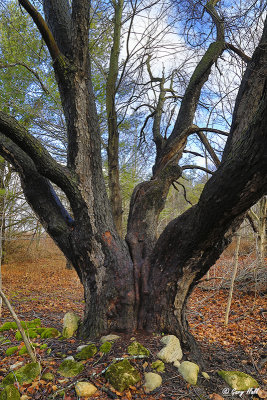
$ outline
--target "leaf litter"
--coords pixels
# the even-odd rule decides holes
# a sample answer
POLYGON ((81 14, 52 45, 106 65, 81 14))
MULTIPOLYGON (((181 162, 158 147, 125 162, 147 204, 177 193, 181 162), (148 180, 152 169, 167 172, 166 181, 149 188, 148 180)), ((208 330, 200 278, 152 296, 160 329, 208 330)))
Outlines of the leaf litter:
MULTIPOLYGON (((223 325, 228 293, 226 289, 218 289, 217 282, 213 289, 203 286, 195 289, 189 301, 188 319, 191 331, 198 341, 203 355, 203 362, 207 367, 206 371, 212 379, 208 380, 199 374, 198 385, 194 387, 186 383, 173 365, 165 364, 165 370, 162 374, 163 384, 151 394, 146 394, 143 389, 143 381, 121 393, 116 391, 105 379, 102 373, 117 357, 127 357, 127 348, 132 336, 119 333, 120 339, 115 342, 110 352, 82 362, 85 368, 76 378, 64 378, 58 374, 57 369, 65 356, 75 355, 78 345, 86 343, 75 338, 59 340, 55 338, 47 339, 32 339, 37 345, 34 349, 42 366, 42 373, 51 372, 55 377, 53 381, 48 381, 38 378, 30 384, 19 385, 20 394, 26 399, 42 399, 63 398, 67 400, 78 399, 74 389, 75 382, 85 380, 97 386, 97 392, 90 398, 107 400, 112 398, 124 400, 145 399, 149 400, 196 399, 223 399, 223 390, 226 385, 217 377, 217 369, 239 370, 255 377, 261 385, 263 395, 266 382, 266 364, 259 366, 266 350, 266 302, 263 296, 257 293, 234 292, 228 326, 223 325), (45 342, 51 350, 50 354, 39 346, 45 342), (64 397, 57 396, 63 388, 65 392, 64 397)), ((24 262, 14 262, 3 266, 3 287, 21 321, 40 318, 43 326, 54 327, 61 331, 63 317, 66 312, 72 311, 82 317, 84 308, 83 289, 74 270, 65 269, 65 258, 57 253, 53 257, 24 262)), ((151 362, 147 363, 144 359, 132 359, 131 363, 141 374, 152 371, 151 363, 157 359, 156 355, 162 345, 160 344, 161 332, 150 335, 143 332, 135 332, 134 338, 149 349, 151 354, 151 362)), ((18 352, 8 357, 4 354, 8 347, 18 345, 21 349, 21 344, 15 340, 15 331, 6 331, 4 337, 12 343, 0 345, 0 382, 7 374, 11 366, 19 362, 29 362, 28 355, 19 356, 18 352)), ((3 307, 0 324, 11 320, 8 310, 3 307)), ((227 268, 227 260, 221 259, 216 269, 224 270, 224 261, 227 268)), ((242 399, 252 400, 251 396, 243 395, 242 399)), ((93 342, 99 347, 99 337, 93 342)), ((190 361, 190 354, 185 353, 186 358, 190 361)))

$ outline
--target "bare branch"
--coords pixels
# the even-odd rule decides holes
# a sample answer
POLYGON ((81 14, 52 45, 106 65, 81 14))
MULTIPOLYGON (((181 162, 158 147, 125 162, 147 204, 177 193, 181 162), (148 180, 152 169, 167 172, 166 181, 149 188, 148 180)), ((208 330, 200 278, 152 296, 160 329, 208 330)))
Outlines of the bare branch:
POLYGON ((251 61, 251 57, 247 56, 241 49, 239 49, 230 43, 225 43, 226 49, 229 49, 236 53, 237 55, 241 57, 244 62, 249 63, 247 62, 251 61))
POLYGON ((23 340, 25 344, 27 350, 32 362, 36 363, 37 362, 36 357, 32 349, 29 341, 22 326, 20 321, 17 316, 17 315, 14 310, 9 301, 5 295, 1 288, 0 289, 0 295, 6 305, 12 316, 14 320, 17 325, 18 329, 21 334, 23 340))
POLYGON ((251 212, 252 210, 250 209, 246 215, 246 217, 251 226, 253 231, 255 232, 253 233, 258 233, 258 229, 256 225, 254 220, 254 216, 251 212))
POLYGON ((162 78, 158 77, 154 77, 151 70, 150 61, 152 57, 153 56, 149 55, 146 61, 147 71, 148 71, 151 82, 162 82, 162 78))
POLYGON ((32 18, 41 34, 49 50, 51 56, 53 60, 56 60, 60 55, 61 54, 56 42, 52 34, 45 21, 41 15, 32 5, 28 0, 19 0, 19 2, 25 9, 32 18))
POLYGON ((207 138, 203 132, 198 132, 197 134, 203 144, 210 155, 213 161, 217 168, 220 164, 220 161, 212 147, 209 142, 207 138))
POLYGON ((13 165, 20 176, 22 186, 26 199, 36 213, 47 232, 56 242, 64 253, 69 255, 71 257, 69 246, 70 233, 73 228, 73 221, 59 199, 49 181, 37 171, 35 163, 32 160, 20 147, 0 132, 0 154, 13 165))
POLYGON ((189 203, 192 206, 193 205, 190 200, 187 199, 187 195, 185 186, 181 183, 178 181, 174 181, 176 182, 174 183, 173 181, 173 184, 172 184, 175 189, 178 190, 175 185, 175 184, 176 183, 177 184, 183 188, 183 192, 184 198, 188 204, 189 203))
POLYGON ((49 92, 45 85, 43 83, 38 73, 26 64, 22 62, 16 61, 15 63, 7 64, 0 64, 0 69, 11 68, 11 67, 22 66, 25 68, 35 76, 40 84, 43 90, 46 94, 49 94, 49 92))
POLYGON ((204 167, 199 166, 195 165, 186 165, 181 168, 182 170, 191 169, 198 169, 203 171, 207 173, 212 175, 214 172, 204 167))
POLYGON ((156 111, 153 112, 147 116, 140 131, 140 142, 143 136, 144 136, 143 133, 144 135, 144 130, 150 118, 153 118, 154 114, 155 116, 156 111))
POLYGON ((212 67, 218 59, 225 49, 224 36, 224 24, 218 15, 214 7, 218 1, 209 1, 206 5, 206 10, 212 18, 216 26, 217 36, 215 42, 211 43, 204 55, 199 62, 192 75, 182 100, 179 112, 173 130, 166 143, 160 156, 157 160, 154 170, 154 174, 158 169, 162 169, 167 162, 169 163, 173 157, 175 158, 179 157, 176 152, 183 152, 187 137, 192 131, 191 130, 195 113, 199 100, 202 88, 209 77, 212 67))
POLYGON ((189 153, 194 155, 198 157, 204 157, 202 153, 201 155, 200 153, 188 150, 183 150, 183 153, 189 153))
POLYGON ((229 136, 229 133, 228 132, 217 129, 207 127, 203 128, 196 127, 195 132, 195 133, 202 132, 208 132, 215 133, 225 136, 229 136))
MULTIPOLYGON (((45 148, 40 143, 37 139, 36 139, 12 117, 1 111, 0 112, 0 134, 12 141, 19 149, 25 153, 34 164, 39 173, 53 182, 64 191, 75 210, 75 203, 73 199, 74 193, 77 195, 77 189, 72 176, 67 168, 62 166, 53 159, 45 148)), ((11 163, 14 164, 11 159, 11 163)))

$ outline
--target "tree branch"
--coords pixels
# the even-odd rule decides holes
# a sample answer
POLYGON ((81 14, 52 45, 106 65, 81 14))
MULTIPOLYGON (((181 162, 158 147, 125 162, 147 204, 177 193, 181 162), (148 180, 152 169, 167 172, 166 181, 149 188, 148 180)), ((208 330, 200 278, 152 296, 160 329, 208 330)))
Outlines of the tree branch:
POLYGON ((218 169, 207 182, 203 190, 198 203, 179 217, 169 223, 159 238, 154 248, 151 259, 152 265, 150 281, 153 288, 153 280, 157 273, 168 277, 168 282, 172 279, 176 279, 181 264, 195 273, 191 288, 206 272, 219 256, 226 245, 242 222, 247 212, 267 191, 267 159, 266 155, 267 141, 267 73, 263 73, 267 67, 267 20, 266 22, 262 39, 252 58, 253 68, 249 65, 242 81, 239 96, 237 100, 231 129, 232 135, 228 139, 229 143, 228 149, 224 151, 224 158, 218 169), (162 266, 166 265, 166 252, 161 250, 168 248, 168 269, 164 271, 162 266), (190 243, 187 247, 189 231, 190 233, 190 243), (245 113, 249 114, 248 119, 245 113), (187 226, 188 230, 183 229, 187 226))
POLYGON ((258 235, 258 229, 256 225, 253 217, 254 217, 251 213, 251 208, 246 215, 246 217, 251 226, 251 227, 255 234, 256 232, 258 235))
POLYGON ((26 199, 29 203, 39 218, 46 230, 59 246, 65 255, 70 253, 69 239, 70 233, 73 228, 73 223, 72 219, 60 201, 49 181, 38 172, 33 161, 20 147, 7 137, 0 133, 0 154, 12 164, 20 175, 22 186, 26 199))
POLYGON ((239 49, 230 43, 226 42, 228 43, 225 43, 226 49, 232 50, 234 52, 239 56, 241 57, 243 61, 247 63, 251 61, 251 57, 247 56, 241 49, 239 49))
POLYGON ((189 150, 185 150, 187 149, 183 150, 183 153, 189 153, 194 155, 198 157, 204 157, 202 153, 201 155, 200 153, 189 150))
POLYGON ((173 157, 178 158, 177 152, 182 152, 186 143, 188 134, 192 133, 191 128, 200 96, 202 88, 209 76, 213 65, 218 59, 225 49, 224 34, 224 24, 217 13, 214 6, 216 5, 218 1, 209 1, 206 5, 206 10, 210 15, 215 24, 217 34, 216 41, 210 44, 207 50, 199 62, 192 75, 182 100, 178 115, 173 130, 166 143, 161 154, 156 163, 154 169, 154 173, 156 173, 158 169, 162 169, 167 162, 169 163, 173 157))
POLYGON ((22 66, 25 68, 34 75, 40 84, 43 90, 46 94, 49 94, 49 92, 45 85, 43 83, 39 75, 39 74, 26 64, 22 62, 16 61, 15 63, 7 64, 0 64, 0 69, 10 68, 13 67, 18 66, 22 66))
POLYGON ((151 83, 152 82, 162 82, 162 80, 163 78, 158 77, 154 77, 151 70, 150 61, 152 56, 150 55, 149 55, 146 61, 147 70, 150 78, 151 83))
POLYGON ((258 46, 255 50, 251 60, 248 65, 241 83, 236 100, 233 116, 233 121, 228 139, 225 148, 222 161, 226 158, 236 144, 238 144, 246 132, 248 126, 252 123, 256 113, 258 112, 258 108, 265 94, 266 88, 267 64, 267 18, 265 22, 262 36, 258 46))
POLYGON ((29 341, 21 324, 21 323, 9 301, 5 295, 1 288, 0 289, 0 296, 3 300, 11 314, 14 320, 17 325, 18 329, 21 334, 22 338, 24 342, 29 355, 32 362, 36 363, 37 362, 36 357, 33 351, 29 341))
POLYGON ((60 54, 60 51, 56 42, 52 34, 45 21, 41 15, 32 5, 28 0, 19 0, 19 2, 24 8, 32 18, 41 34, 47 46, 51 56, 53 60, 56 60, 60 54))
POLYGON ((154 111, 146 117, 144 122, 140 131, 140 141, 141 143, 141 139, 144 137, 145 137, 144 131, 147 124, 150 118, 153 118, 156 112, 157 111, 154 111))
POLYGON ((196 133, 201 132, 210 132, 219 134, 225 136, 229 136, 229 133, 228 132, 217 129, 207 127, 203 128, 196 127, 195 130, 196 133))
POLYGON ((198 169, 203 171, 207 173, 212 175, 213 174, 215 173, 210 170, 204 167, 199 166, 195 165, 186 165, 181 168, 182 170, 191 169, 198 169))
POLYGON ((40 175, 50 180, 63 190, 63 192, 67 195, 74 213, 78 205, 77 201, 80 197, 76 184, 74 175, 73 177, 67 168, 62 166, 55 161, 37 139, 36 139, 12 117, 1 111, 0 112, 0 134, 8 140, 12 143, 17 146, 17 152, 19 149, 26 154, 29 158, 40 175))
POLYGON ((209 142, 207 138, 203 132, 199 131, 197 134, 201 141, 204 146, 210 155, 216 167, 218 168, 220 164, 220 161, 212 147, 209 142))
POLYGON ((181 183, 178 181, 176 181, 172 183, 173 187, 178 191, 178 190, 175 185, 175 183, 179 185, 183 188, 183 193, 185 201, 191 205, 192 206, 193 206, 192 202, 188 199, 187 200, 187 195, 185 186, 181 183))

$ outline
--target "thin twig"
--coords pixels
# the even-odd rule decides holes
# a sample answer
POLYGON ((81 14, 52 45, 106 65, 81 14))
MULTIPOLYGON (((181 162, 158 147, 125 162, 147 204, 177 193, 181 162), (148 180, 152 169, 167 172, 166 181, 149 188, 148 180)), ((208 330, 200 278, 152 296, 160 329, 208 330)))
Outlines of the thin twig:
POLYGON ((36 363, 37 361, 36 357, 32 349, 29 341, 22 326, 20 321, 17 316, 13 308, 5 295, 2 290, 1 288, 0 290, 0 295, 10 312, 13 318, 17 325, 19 332, 20 332, 24 342, 29 355, 32 361, 36 363))

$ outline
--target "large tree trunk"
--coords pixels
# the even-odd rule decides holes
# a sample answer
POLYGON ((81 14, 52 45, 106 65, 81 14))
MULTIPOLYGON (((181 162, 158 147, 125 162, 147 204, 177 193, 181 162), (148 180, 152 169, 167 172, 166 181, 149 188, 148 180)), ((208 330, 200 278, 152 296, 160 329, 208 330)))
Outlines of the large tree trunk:
POLYGON ((84 237, 81 236, 81 226, 78 232, 74 233, 72 242, 73 246, 73 259, 72 263, 78 272, 84 288, 85 303, 84 320, 83 325, 80 332, 81 336, 95 336, 106 333, 110 331, 134 331, 136 328, 137 314, 135 300, 133 278, 133 266, 127 248, 123 242, 114 231, 106 231, 96 237, 94 244, 94 248, 88 245, 88 238, 86 224, 83 229, 84 237))
POLYGON ((133 331, 137 328, 176 334, 186 347, 193 343, 188 331, 186 316, 186 304, 189 295, 199 280, 215 262, 240 224, 245 213, 267 191, 267 161, 266 157, 267 137, 267 53, 266 48, 267 24, 260 44, 256 50, 243 80, 237 100, 231 131, 222 163, 206 185, 198 204, 170 223, 157 239, 157 220, 165 202, 170 184, 181 176, 181 169, 177 164, 182 155, 189 134, 195 131, 193 121, 201 90, 209 75, 212 67, 225 48, 223 29, 223 22, 216 13, 215 6, 218 1, 208 2, 206 8, 214 20, 217 30, 217 41, 210 45, 197 67, 186 90, 172 134, 164 141, 159 140, 156 132, 154 139, 157 146, 157 153, 152 179, 139 185, 135 190, 132 198, 128 223, 127 243, 121 239, 115 227, 102 173, 100 136, 90 74, 90 65, 88 39, 90 6, 88 0, 73 0, 71 11, 67 0, 54 1, 44 0, 46 18, 52 31, 27 0, 19 0, 33 18, 49 48, 52 58, 66 120, 68 135, 68 166, 64 167, 55 161, 37 140, 33 137, 12 118, 0 111, 0 153, 13 164, 20 175, 25 195, 47 231, 73 265, 84 287, 85 303, 85 318, 80 332, 81 336, 95 336, 112 331, 133 331), (51 182, 63 190, 71 205, 73 220, 60 202, 52 186, 51 182))
MULTIPOLYGON (((267 56, 261 43, 254 55, 251 65, 254 74, 254 81, 245 90, 241 87, 242 92, 236 105, 236 115, 238 115, 238 107, 243 105, 247 96, 251 96, 254 86, 254 101, 258 98, 258 109, 253 118, 251 113, 247 113, 247 126, 240 136, 239 124, 232 132, 231 142, 228 148, 228 153, 220 167, 207 183, 199 200, 198 204, 170 223, 162 233, 155 246, 150 260, 151 267, 148 279, 149 284, 148 293, 143 304, 142 321, 144 328, 154 330, 158 327, 163 331, 175 333, 187 344, 188 340, 188 330, 185 312, 187 299, 193 288, 215 262, 231 239, 234 233, 241 223, 247 209, 259 199, 266 192, 267 182, 267 160, 266 156, 267 140, 267 96, 266 71, 267 56), (261 66, 258 70, 254 70, 257 58, 261 66), (239 133, 239 140, 236 140, 235 132, 239 133)), ((266 41, 267 25, 262 39, 266 41)))

